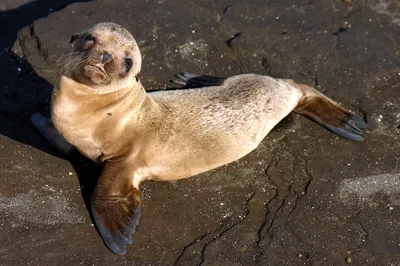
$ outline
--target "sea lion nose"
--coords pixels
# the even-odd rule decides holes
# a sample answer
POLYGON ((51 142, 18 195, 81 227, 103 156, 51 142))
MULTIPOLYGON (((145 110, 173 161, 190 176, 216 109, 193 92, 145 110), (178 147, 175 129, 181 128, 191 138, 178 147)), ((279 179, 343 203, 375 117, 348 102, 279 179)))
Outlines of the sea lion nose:
POLYGON ((108 62, 112 60, 112 55, 107 52, 104 52, 103 55, 102 62, 103 64, 108 62))

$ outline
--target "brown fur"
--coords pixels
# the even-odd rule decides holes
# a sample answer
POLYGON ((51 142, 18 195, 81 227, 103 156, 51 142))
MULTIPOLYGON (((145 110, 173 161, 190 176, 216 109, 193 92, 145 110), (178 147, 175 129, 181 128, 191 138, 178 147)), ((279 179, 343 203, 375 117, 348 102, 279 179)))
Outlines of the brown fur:
POLYGON ((144 180, 171 180, 189 177, 237 160, 255 149, 272 128, 293 110, 310 117, 317 115, 336 124, 336 119, 346 115, 336 103, 309 87, 289 80, 280 80, 265 76, 249 74, 239 75, 226 79, 221 86, 195 89, 165 91, 146 93, 137 77, 140 70, 141 62, 140 53, 132 36, 119 26, 111 23, 101 23, 75 36, 76 46, 64 74, 60 79, 53 92, 51 115, 55 126, 62 135, 84 155, 105 166, 92 198, 92 208, 97 226, 105 242, 114 253, 123 254, 138 218, 137 211, 140 205, 139 184, 144 180), (122 76, 125 67, 123 59, 127 56, 133 59, 133 68, 122 76), (104 50, 111 54, 114 60, 105 64, 100 63, 104 50), (330 115, 331 109, 339 111, 330 115), (93 44, 92 36, 97 40, 93 44))
POLYGON ((302 84, 295 84, 303 91, 304 95, 298 105, 293 111, 297 113, 305 116, 310 118, 314 120, 319 120, 329 124, 335 127, 340 127, 343 122, 350 118, 351 115, 348 110, 347 110, 323 95, 317 91, 306 85, 302 84))
POLYGON ((65 67, 63 75, 71 78, 79 82, 100 90, 103 94, 115 88, 123 87, 131 83, 133 78, 139 74, 141 67, 141 57, 139 49, 135 40, 127 30, 116 24, 112 23, 100 23, 71 37, 71 43, 74 43, 74 52, 69 55, 69 59, 65 67), (133 65, 129 75, 123 70, 124 60, 128 56, 132 61, 133 65), (109 53, 113 57, 111 61, 104 64, 102 62, 104 52, 109 53))
POLYGON ((229 78, 222 86, 205 88, 201 90, 169 91, 146 94, 139 82, 131 88, 124 88, 108 93, 98 94, 92 88, 65 77, 61 78, 53 93, 52 107, 52 118, 57 129, 66 139, 88 157, 100 163, 126 160, 130 162, 133 176, 140 182, 144 179, 171 180, 191 176, 236 160, 255 149, 268 132, 284 117, 293 110, 301 96, 300 91, 284 82, 267 77, 248 74, 229 78))

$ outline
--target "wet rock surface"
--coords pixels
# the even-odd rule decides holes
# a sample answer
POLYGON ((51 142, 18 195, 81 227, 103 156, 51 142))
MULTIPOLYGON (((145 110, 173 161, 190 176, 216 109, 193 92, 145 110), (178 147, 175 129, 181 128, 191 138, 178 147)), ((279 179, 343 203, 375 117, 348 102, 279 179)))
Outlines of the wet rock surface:
POLYGON ((0 2, 1 18, 7 33, 1 42, 0 61, 2 89, 0 99, 0 145, 2 153, 0 195, 0 260, 3 265, 239 265, 397 265, 400 259, 400 102, 399 1, 340 1, 302 1, 225 1, 118 1, 4 1, 0 2), (126 255, 118 257, 107 250, 93 226, 87 207, 88 199, 100 169, 77 154, 67 158, 62 156, 49 145, 30 124, 29 117, 34 112, 48 113, 49 97, 60 68, 60 58, 71 50, 68 40, 71 35, 85 27, 101 21, 113 21, 128 28, 141 46, 143 57, 142 81, 149 90, 166 87, 173 74, 182 71, 221 76, 252 72, 282 78, 291 78, 311 85, 365 117, 369 125, 366 142, 356 143, 339 138, 305 118, 292 114, 276 127, 256 150, 241 160, 216 170, 185 180, 173 182, 145 182, 142 187, 143 206, 140 224, 126 255))

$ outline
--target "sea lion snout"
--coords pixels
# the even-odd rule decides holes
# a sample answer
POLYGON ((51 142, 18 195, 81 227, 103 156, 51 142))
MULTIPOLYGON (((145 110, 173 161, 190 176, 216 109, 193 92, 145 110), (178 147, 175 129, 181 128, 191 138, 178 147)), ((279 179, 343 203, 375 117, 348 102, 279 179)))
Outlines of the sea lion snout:
POLYGON ((104 64, 112 60, 113 56, 112 58, 112 55, 105 51, 103 54, 102 63, 104 64))
POLYGON ((107 75, 104 70, 104 69, 98 66, 87 65, 83 68, 83 72, 84 76, 90 79, 90 81, 97 85, 99 85, 106 84, 110 82, 110 77, 109 79, 107 75))

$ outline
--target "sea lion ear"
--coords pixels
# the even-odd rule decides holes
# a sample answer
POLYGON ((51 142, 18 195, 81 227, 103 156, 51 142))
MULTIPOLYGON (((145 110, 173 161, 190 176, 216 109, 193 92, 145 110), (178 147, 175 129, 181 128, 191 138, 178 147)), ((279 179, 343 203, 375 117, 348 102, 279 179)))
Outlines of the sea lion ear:
POLYGON ((74 42, 80 35, 81 34, 75 34, 71 36, 69 42, 70 44, 74 42))
POLYGON ((138 73, 135 77, 136 81, 139 82, 140 80, 140 73, 138 73))

